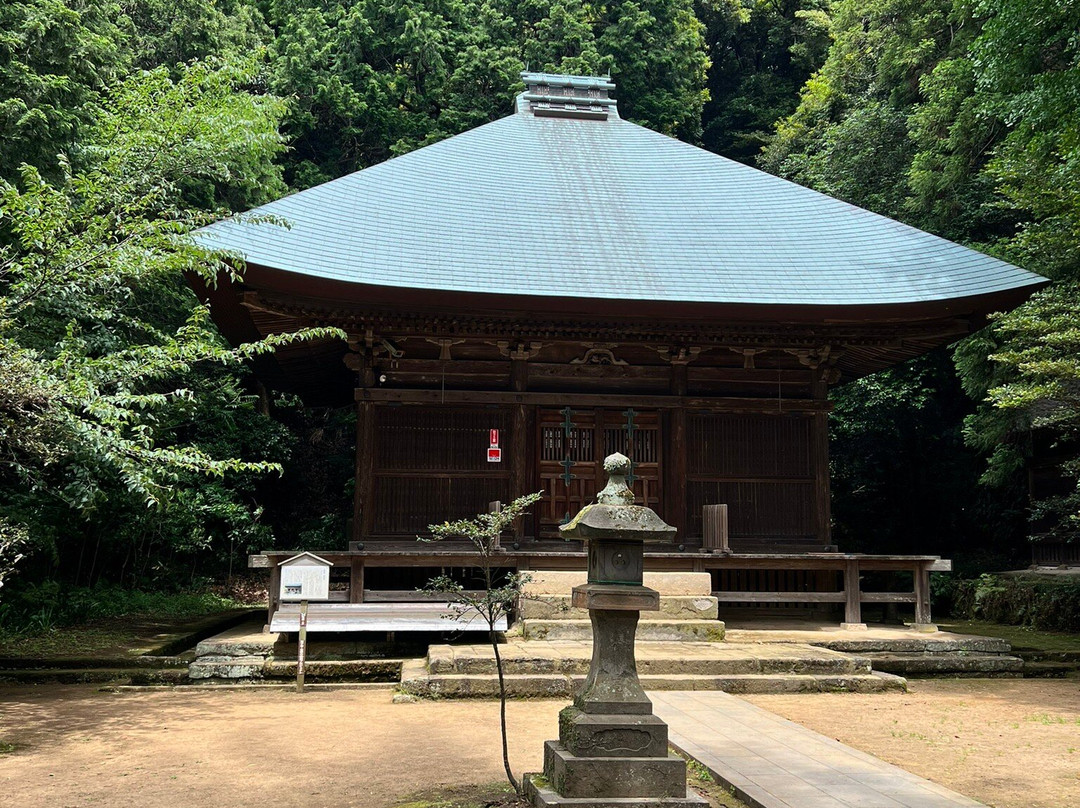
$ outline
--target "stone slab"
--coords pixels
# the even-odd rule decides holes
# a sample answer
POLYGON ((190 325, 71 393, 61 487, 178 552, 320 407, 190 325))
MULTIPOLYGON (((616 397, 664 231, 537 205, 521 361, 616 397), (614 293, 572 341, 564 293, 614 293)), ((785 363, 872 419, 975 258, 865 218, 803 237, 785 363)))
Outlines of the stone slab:
MULTIPOLYGON (((658 591, 662 595, 680 595, 711 596, 712 590, 710 573, 680 572, 644 572, 643 585, 658 591)), ((529 572, 531 579, 525 586, 526 596, 551 594, 569 596, 574 587, 587 583, 587 573, 583 571, 555 571, 533 570, 529 572)))
MULTIPOLYGON (((652 620, 641 620, 638 625, 637 641, 670 641, 719 642, 723 640, 725 635, 724 623, 717 620, 687 620, 656 619, 652 620)), ((526 640, 587 640, 592 638, 592 626, 589 620, 530 620, 520 622, 522 637, 526 640)))
MULTIPOLYGON (((641 616, 641 620, 660 619, 664 620, 677 619, 701 619, 716 620, 718 615, 718 601, 714 596, 695 595, 661 595, 659 599, 659 610, 655 612, 644 612, 641 616)), ((521 599, 518 608, 518 616, 522 619, 588 619, 588 610, 573 608, 570 595, 536 595, 521 599)))
POLYGON ((709 802, 688 787, 685 797, 649 798, 572 798, 564 797, 556 793, 545 778, 539 774, 525 774, 523 781, 525 797, 535 808, 708 808, 709 802))
MULTIPOLYGON (((754 644, 640 641, 635 644, 638 675, 716 676, 740 674, 870 674, 870 661, 865 657, 812 646, 793 644, 754 644)), ((586 674, 592 653, 592 640, 546 641, 529 641, 511 640, 499 647, 505 671, 510 674, 551 673, 586 674)), ((428 671, 434 674, 492 674, 496 673, 493 650, 486 644, 433 645, 428 648, 428 671)))
POLYGON ((674 755, 659 757, 582 757, 574 756, 554 741, 546 741, 544 751, 544 773, 555 792, 565 797, 594 799, 602 797, 680 797, 687 792, 685 759, 674 755))
POLYGON ((980 803, 725 693, 676 692, 662 693, 650 693, 658 714, 668 723, 672 745, 707 768, 717 780, 754 808, 958 808, 983 808, 980 803))
POLYGON ((253 630, 251 626, 246 624, 232 628, 198 643, 195 651, 196 657, 213 656, 237 657, 255 655, 266 657, 273 654, 275 646, 285 643, 285 637, 281 634, 253 630))
POLYGON ((659 593, 655 590, 642 586, 628 586, 604 584, 587 584, 573 589, 572 596, 572 606, 584 610, 612 610, 659 611, 659 593))
MULTIPOLYGON (((649 691, 720 691, 745 694, 790 694, 836 692, 878 693, 885 692, 903 692, 906 688, 906 679, 882 672, 866 675, 801 675, 749 674, 722 676, 639 676, 640 684, 649 691)), ((402 691, 418 696, 436 698, 499 698, 499 684, 497 675, 428 675, 420 664, 419 671, 403 669, 400 687, 402 691)), ((504 679, 507 695, 520 698, 571 698, 584 683, 585 676, 560 674, 507 675, 504 679)))

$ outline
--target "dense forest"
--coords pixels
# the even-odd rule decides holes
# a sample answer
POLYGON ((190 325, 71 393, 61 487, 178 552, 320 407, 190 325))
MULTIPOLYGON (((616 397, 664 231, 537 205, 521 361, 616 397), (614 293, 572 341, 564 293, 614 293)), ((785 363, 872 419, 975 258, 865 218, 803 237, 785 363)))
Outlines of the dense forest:
POLYGON ((228 346, 191 292, 183 275, 216 276, 224 260, 185 237, 197 225, 365 167, 508 114, 523 69, 613 76, 622 114, 635 122, 1038 271, 1054 281, 1025 305, 947 351, 836 389, 832 440, 835 534, 843 550, 950 552, 973 570, 1023 562, 1024 540, 1035 529, 1075 537, 1080 522, 1080 0, 630 0, 612 4, 554 0, 14 0, 0 5, 0 587, 0 616, 68 588, 114 582, 130 587, 187 587, 238 572, 248 551, 265 547, 341 544, 340 515, 351 494, 351 430, 348 413, 316 409, 253 382, 249 361, 275 345, 228 346), (1039 501, 1028 502, 1026 469, 1033 451, 1053 457, 1064 484, 1039 501))

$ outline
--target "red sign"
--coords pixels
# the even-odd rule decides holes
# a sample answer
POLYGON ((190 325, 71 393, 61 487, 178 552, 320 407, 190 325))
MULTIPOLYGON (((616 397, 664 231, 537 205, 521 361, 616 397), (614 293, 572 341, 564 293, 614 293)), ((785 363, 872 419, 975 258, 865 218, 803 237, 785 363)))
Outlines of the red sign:
POLYGON ((497 447, 499 444, 499 429, 489 429, 489 443, 491 447, 497 447))
POLYGON ((487 449, 487 458, 488 462, 498 463, 501 462, 501 448, 494 446, 487 449))

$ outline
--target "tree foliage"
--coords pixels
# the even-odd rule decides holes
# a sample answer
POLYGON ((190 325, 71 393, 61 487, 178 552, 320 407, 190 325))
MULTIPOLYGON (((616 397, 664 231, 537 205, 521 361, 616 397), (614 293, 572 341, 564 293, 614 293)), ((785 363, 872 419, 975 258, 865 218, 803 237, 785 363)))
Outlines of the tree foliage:
POLYGON ((0 365, 4 392, 0 404, 0 473, 5 511, 37 522, 37 542, 52 547, 39 514, 53 510, 58 521, 100 510, 131 517, 131 501, 152 505, 184 503, 183 512, 193 517, 209 508, 220 519, 229 509, 210 492, 190 489, 200 475, 219 479, 281 469, 267 458, 249 459, 212 452, 206 435, 193 439, 199 428, 250 409, 237 388, 235 373, 214 372, 308 335, 291 335, 233 348, 226 345, 182 279, 184 272, 214 281, 226 267, 222 257, 195 243, 187 233, 212 215, 205 207, 233 197, 273 193, 280 171, 272 165, 283 144, 277 126, 284 109, 280 99, 245 92, 252 68, 192 62, 173 79, 165 68, 134 75, 104 97, 75 155, 60 160, 60 179, 49 183, 37 169, 24 164, 19 183, 0 182, 0 365))
MULTIPOLYGON (((942 235, 994 253, 1059 280, 1059 286, 1035 296, 1019 310, 997 319, 991 329, 960 344, 955 358, 965 391, 980 405, 968 415, 964 429, 968 444, 990 457, 985 482, 1015 486, 1032 444, 1032 429, 1042 431, 1061 451, 1071 444, 1080 418, 1065 393, 1074 380, 1075 343, 1069 323, 1076 313, 1080 241, 1080 4, 1072 0, 840 0, 832 9, 832 44, 822 67, 804 86, 797 110, 778 123, 775 136, 762 155, 762 166, 802 183, 942 235)), ((1058 525, 1075 524, 1076 499, 1061 498, 1036 510, 1056 509, 1058 525)), ((917 386, 897 392, 917 411, 921 395, 917 386)), ((1075 460, 1066 459, 1061 470, 1075 480, 1079 470, 1075 460)), ((938 386, 936 395, 951 396, 951 386, 938 386)))
POLYGON ((372 0, 327 5, 319 0, 268 0, 267 19, 274 31, 271 86, 278 94, 296 99, 285 129, 295 145, 288 172, 293 187, 304 187, 372 164, 511 113, 513 94, 521 89, 518 74, 524 69, 585 74, 611 74, 619 86, 621 115, 677 137, 694 140, 700 137, 706 67, 702 27, 687 0, 631 0, 615 4, 585 4, 575 0, 531 0, 513 4, 500 0, 409 0, 391 5, 372 0))

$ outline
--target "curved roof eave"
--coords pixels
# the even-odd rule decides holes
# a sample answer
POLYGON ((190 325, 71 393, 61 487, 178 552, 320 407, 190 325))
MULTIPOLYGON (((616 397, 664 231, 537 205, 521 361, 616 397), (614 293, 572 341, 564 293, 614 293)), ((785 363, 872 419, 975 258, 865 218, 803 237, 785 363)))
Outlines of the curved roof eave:
POLYGON ((982 317, 993 312, 1008 310, 1022 303, 1034 290, 1050 283, 1042 278, 1031 285, 945 299, 895 303, 790 303, 786 304, 709 301, 645 300, 614 297, 580 297, 541 295, 512 295, 493 292, 465 292, 440 289, 435 297, 432 290, 382 286, 316 277, 250 264, 243 270, 244 285, 254 290, 284 296, 315 309, 329 312, 378 308, 392 308, 419 313, 447 312, 492 316, 593 318, 662 319, 693 321, 722 320, 742 322, 838 323, 905 322, 953 317, 982 317))

